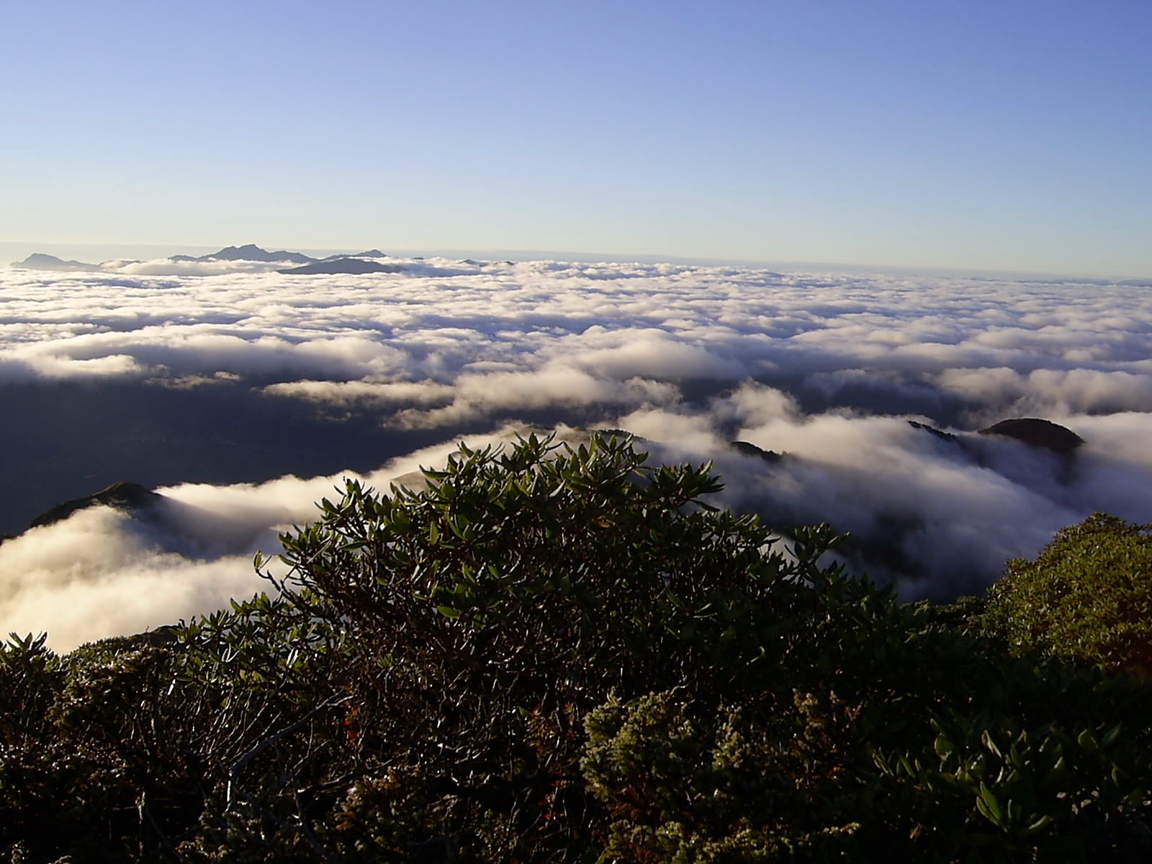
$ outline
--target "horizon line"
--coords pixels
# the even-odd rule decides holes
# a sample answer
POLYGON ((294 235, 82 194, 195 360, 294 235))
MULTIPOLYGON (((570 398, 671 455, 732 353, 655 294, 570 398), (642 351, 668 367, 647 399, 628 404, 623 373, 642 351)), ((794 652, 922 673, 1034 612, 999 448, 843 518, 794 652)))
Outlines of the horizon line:
MULTIPOLYGON (((437 247, 383 249, 377 245, 388 257, 407 258, 417 257, 464 258, 485 257, 534 261, 544 260, 579 263, 608 263, 675 264, 706 267, 727 266, 808 271, 817 270, 875 273, 922 273, 926 275, 962 277, 1059 278, 1064 280, 1095 279, 1114 281, 1140 281, 1152 279, 1152 274, 1132 275, 1100 272, 1002 268, 927 264, 885 264, 833 261, 769 259, 753 259, 719 256, 693 256, 640 253, 583 252, 571 250, 437 247)), ((39 253, 52 255, 51 248, 65 255, 82 255, 78 252, 64 252, 60 250, 167 250, 158 259, 191 252, 209 253, 233 246, 250 245, 246 243, 217 246, 198 244, 109 242, 76 243, 52 241, 0 241, 0 249, 32 249, 24 257, 39 253)), ((291 244, 251 243, 266 251, 296 252, 322 257, 340 254, 354 255, 364 249, 302 246, 293 248, 291 244)), ((131 255, 113 255, 98 262, 83 262, 97 264, 115 260, 144 260, 131 255)), ((0 267, 7 267, 17 262, 0 262, 0 267)), ((5 257, 19 253, 8 252, 5 257)))

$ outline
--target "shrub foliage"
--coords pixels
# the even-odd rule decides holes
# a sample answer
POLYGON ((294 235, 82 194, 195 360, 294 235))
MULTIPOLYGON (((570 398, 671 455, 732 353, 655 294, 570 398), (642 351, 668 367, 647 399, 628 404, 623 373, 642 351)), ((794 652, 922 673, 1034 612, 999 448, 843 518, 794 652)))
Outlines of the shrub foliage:
POLYGON ((836 541, 824 527, 801 530, 785 541, 757 521, 704 503, 720 486, 707 467, 650 465, 626 440, 599 437, 575 450, 532 436, 506 450, 461 448, 442 471, 426 471, 426 487, 380 494, 349 481, 338 500, 321 502, 319 521, 283 536, 285 578, 269 577, 275 590, 202 619, 55 655, 40 637, 13 637, 0 652, 0 861, 373 861, 670 862, 883 860, 982 861, 1133 859, 1152 851, 1149 829, 1152 709, 1148 684, 1034 655, 1015 657, 932 607, 898 604, 890 593, 822 562, 836 541))
POLYGON ((1127 523, 1109 514, 1096 514, 1081 523, 1062 530, 1034 561, 1015 559, 1009 562, 1006 573, 991 590, 984 625, 990 631, 1004 636, 1016 651, 1039 650, 1070 658, 1078 658, 1116 670, 1125 670, 1152 678, 1152 526, 1127 523))

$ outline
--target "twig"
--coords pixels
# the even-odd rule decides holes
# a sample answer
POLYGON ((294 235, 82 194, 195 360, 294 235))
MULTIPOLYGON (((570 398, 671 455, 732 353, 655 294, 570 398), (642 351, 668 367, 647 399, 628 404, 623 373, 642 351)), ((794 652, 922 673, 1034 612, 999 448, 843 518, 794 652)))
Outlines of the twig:
POLYGON ((249 762, 273 744, 282 738, 291 734, 309 722, 315 716, 325 710, 343 703, 352 698, 349 694, 339 698, 326 700, 294 723, 276 732, 260 741, 241 756, 232 766, 229 772, 226 796, 226 806, 231 807, 234 784, 239 774, 249 762))

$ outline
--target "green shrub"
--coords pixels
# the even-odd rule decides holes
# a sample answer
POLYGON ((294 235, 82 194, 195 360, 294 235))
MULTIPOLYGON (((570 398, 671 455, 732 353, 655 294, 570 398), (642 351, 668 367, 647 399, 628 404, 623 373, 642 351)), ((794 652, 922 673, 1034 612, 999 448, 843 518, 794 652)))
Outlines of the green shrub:
POLYGON ((1146 677, 1152 676, 1152 526, 1131 524, 1107 514, 1095 514, 1085 521, 1060 531, 1034 561, 1015 559, 1009 562, 1004 576, 991 589, 982 625, 990 632, 1004 637, 1015 652, 1039 650, 1061 657, 1083 659, 1108 669, 1130 671, 1146 677))
POLYGON ((60 658, 31 636, 0 644, 0 861, 372 862, 583 862, 916 861, 963 862, 1145 860, 1152 851, 1152 687, 1141 680, 1030 653, 1015 658, 996 640, 976 636, 981 604, 969 601, 948 609, 897 603, 891 593, 820 562, 835 540, 825 528, 802 529, 786 542, 754 518, 714 509, 705 500, 720 487, 706 466, 652 466, 625 441, 601 437, 573 450, 533 436, 505 450, 461 448, 442 471, 426 471, 427 488, 378 494, 349 482, 339 500, 322 502, 318 521, 282 537, 288 572, 275 591, 194 621, 88 645, 60 658))
POLYGON ((774 669, 810 637, 802 623, 819 589, 840 575, 815 563, 833 541, 825 530, 800 531, 791 556, 775 550, 781 539, 755 519, 708 507, 700 498, 721 488, 706 467, 652 467, 625 440, 594 438, 589 445, 569 450, 532 436, 509 450, 462 448, 443 471, 427 471, 427 490, 394 489, 384 497, 349 482, 341 501, 321 503, 321 521, 283 539, 292 588, 323 600, 314 610, 353 634, 345 652, 355 699, 358 743, 373 765, 342 818, 346 828, 370 832, 373 846, 402 851, 418 826, 436 824, 461 853, 535 860, 565 849, 590 848, 599 829, 600 809, 582 784, 579 766, 585 714, 614 694, 626 698, 688 682, 703 692, 735 692, 759 687, 765 670, 774 669))

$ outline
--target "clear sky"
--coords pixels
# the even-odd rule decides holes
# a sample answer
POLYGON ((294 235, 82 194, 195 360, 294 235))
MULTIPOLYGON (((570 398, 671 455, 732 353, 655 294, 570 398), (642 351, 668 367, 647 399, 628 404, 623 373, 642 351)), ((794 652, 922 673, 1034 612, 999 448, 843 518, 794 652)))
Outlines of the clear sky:
POLYGON ((777 261, 808 261, 1152 276, 1152 3, 1147 0, 568 0, 328 0, 201 0, 192 4, 139 0, 43 0, 6 4, 0 68, 0 242, 21 243, 205 246, 252 242, 271 248, 553 250, 777 261))

